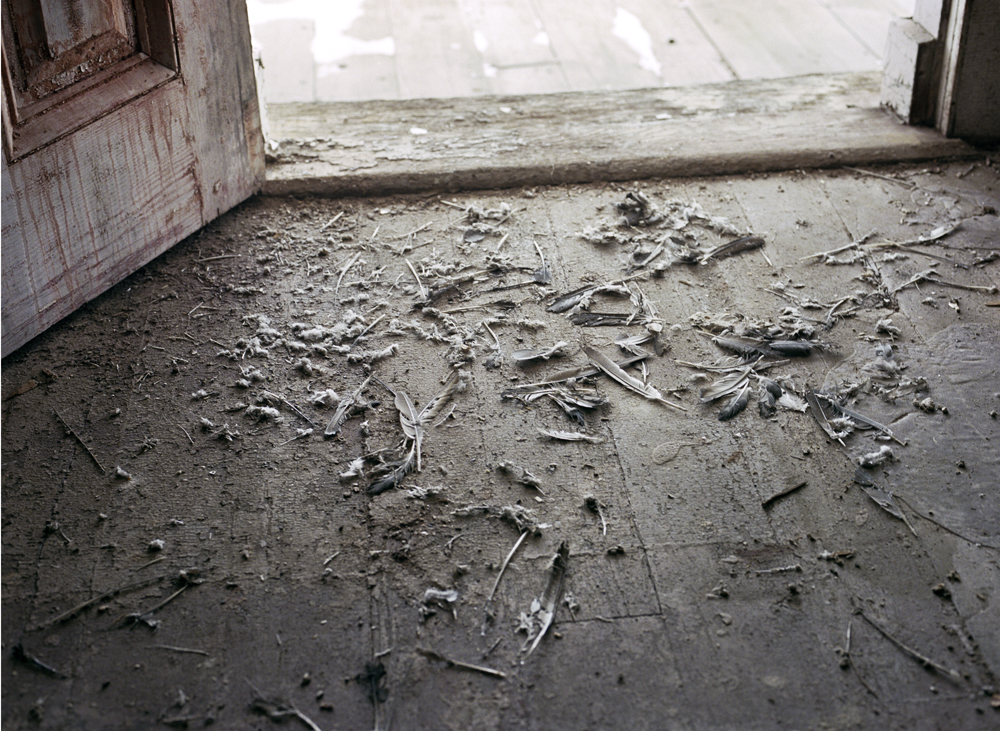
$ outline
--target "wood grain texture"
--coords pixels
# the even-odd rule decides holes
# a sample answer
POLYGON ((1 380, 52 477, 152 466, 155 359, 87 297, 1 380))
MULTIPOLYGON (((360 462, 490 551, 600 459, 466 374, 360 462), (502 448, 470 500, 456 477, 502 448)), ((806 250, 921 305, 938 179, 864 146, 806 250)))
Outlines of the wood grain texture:
POLYGON ((551 40, 552 46, 567 78, 570 90, 613 90, 726 81, 735 78, 722 61, 717 50, 705 36, 687 11, 677 5, 657 3, 650 0, 634 0, 618 3, 607 0, 596 0, 588 5, 588 12, 578 12, 579 5, 571 0, 553 0, 539 4, 540 16, 551 40), (650 37, 652 54, 660 64, 660 75, 641 67, 638 54, 612 32, 618 8, 630 13, 638 19, 650 37))
POLYGON ((490 89, 489 80, 485 78, 481 59, 459 10, 457 0, 389 0, 390 13, 396 52, 395 60, 400 98, 422 98, 463 96, 487 93, 490 89))
POLYGON ((269 167, 265 192, 276 194, 310 193, 331 195, 505 187, 605 180, 630 180, 662 176, 695 176, 972 155, 975 149, 959 141, 946 140, 930 130, 902 126, 878 106, 879 74, 847 74, 754 82, 737 82, 680 89, 571 93, 557 95, 331 105, 282 105, 271 108, 275 138, 284 140, 284 163, 269 167), (299 147, 295 140, 323 138, 329 149, 299 147), (413 125, 427 130, 427 134, 410 134, 413 125))
POLYGON ((182 77, 151 91, 76 132, 5 168, 2 345, 4 356, 258 189, 263 179, 263 150, 245 4, 235 0, 209 7, 192 2, 175 2, 174 11, 182 77))
POLYGON ((779 0, 733 3, 722 0, 691 0, 690 8, 707 35, 712 38, 722 51, 725 59, 740 79, 768 78, 816 73, 874 70, 880 68, 880 60, 835 19, 829 10, 818 3, 795 0, 779 0))

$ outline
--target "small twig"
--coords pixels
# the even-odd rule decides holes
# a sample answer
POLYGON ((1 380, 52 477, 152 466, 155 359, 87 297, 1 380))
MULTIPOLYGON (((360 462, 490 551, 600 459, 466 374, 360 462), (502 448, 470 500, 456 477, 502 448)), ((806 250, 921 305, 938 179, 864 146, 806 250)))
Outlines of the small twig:
POLYGON ((108 600, 126 592, 143 588, 163 580, 167 576, 160 576, 122 586, 95 596, 50 619, 34 628, 36 630, 46 629, 57 624, 67 621, 86 609, 100 602, 108 600))
POLYGON ((335 299, 339 300, 339 289, 342 281, 347 272, 355 262, 361 255, 362 251, 358 251, 351 258, 343 268, 339 276, 335 290, 335 299))
POLYGON ((23 648, 22 644, 18 643, 14 647, 12 651, 14 659, 18 660, 34 668, 54 677, 61 679, 65 679, 70 676, 60 671, 45 663, 35 656, 29 653, 23 648))
POLYGON ((799 262, 815 258, 825 258, 859 246, 876 233, 875 228, 872 231, 859 239, 855 240, 848 244, 829 251, 815 253, 799 258, 799 262))
POLYGON ((911 190, 919 187, 914 183, 897 179, 890 176, 884 175, 854 167, 844 166, 844 169, 850 170, 857 173, 877 178, 898 184, 911 190))
POLYGON ((487 657, 499 646, 503 639, 502 637, 498 637, 496 641, 482 654, 484 659, 487 657))
POLYGON ((354 340, 349 347, 348 352, 355 347, 360 340, 378 324, 381 320, 385 318, 386 314, 387 313, 383 313, 360 333, 354 340))
POLYGON ((279 401, 287 407, 294 413, 315 428, 317 425, 307 416, 289 401, 278 394, 268 391, 264 391, 263 395, 268 398, 273 398, 279 401))
POLYGON ((341 211, 329 221, 320 228, 319 231, 322 232, 324 231, 335 223, 344 215, 344 211, 341 211))
POLYGON ((95 455, 79 435, 69 424, 63 416, 55 409, 53 409, 58 418, 82 446, 102 472, 103 474, 107 474, 107 470, 103 466, 95 455))
POLYGON ((204 656, 210 656, 210 653, 206 651, 198 649, 188 648, 166 645, 150 645, 147 647, 154 649, 160 649, 182 653, 196 654, 204 656))
POLYGON ((803 487, 808 483, 804 480, 797 480, 794 481, 784 488, 773 494, 769 497, 762 501, 761 505, 765 509, 779 499, 803 487))
POLYGON ((318 725, 293 705, 280 701, 266 700, 255 687, 248 681, 256 696, 252 702, 251 707, 256 711, 275 721, 279 722, 290 716, 298 719, 312 731, 323 731, 318 725))
POLYGON ((952 287, 970 291, 984 292, 990 294, 996 294, 999 289, 995 286, 985 286, 971 285, 943 280, 937 277, 937 273, 933 269, 929 269, 916 274, 908 280, 894 288, 890 293, 894 294, 911 285, 915 285, 921 283, 926 283, 952 287))
POLYGON ((227 255, 221 255, 200 259, 194 260, 198 263, 203 263, 233 258, 238 258, 242 257, 242 254, 231 254, 227 255))
POLYGON ((194 440, 184 427, 178 424, 178 426, 185 434, 192 445, 195 444, 194 440))
POLYGON ((430 220, 424 224, 413 230, 407 233, 403 234, 393 237, 393 240, 405 239, 415 235, 426 229, 433 224, 430 220))
POLYGON ((186 583, 161 602, 144 612, 139 613, 140 616, 145 616, 153 613, 162 608, 179 596, 193 584, 186 583))
POLYGON ((887 639, 905 653, 909 655, 925 667, 930 668, 948 677, 956 682, 962 682, 962 677, 958 672, 945 667, 906 645, 890 634, 877 623, 866 615, 860 608, 856 608, 855 612, 887 639))
POLYGON ((878 249, 887 248, 898 249, 910 253, 933 259, 942 263, 947 264, 964 269, 969 269, 968 265, 956 261, 943 256, 913 248, 913 243, 929 243, 925 241, 923 242, 900 243, 888 241, 874 243, 867 246, 870 249, 878 249))
POLYGON ((165 557, 161 556, 153 559, 138 567, 135 571, 140 571, 151 566, 161 562, 165 560, 165 557))
POLYGON ((417 283, 421 300, 425 300, 429 298, 429 292, 423 284, 413 266, 408 259, 404 260, 414 277, 417 283))
POLYGON ((967 537, 961 534, 938 521, 933 517, 924 514, 917 510, 906 500, 898 494, 894 494, 894 497, 905 505, 912 512, 916 515, 933 524, 960 539, 969 543, 978 548, 986 548, 994 550, 1000 550, 1000 546, 984 543, 967 537))
POLYGON ((475 671, 494 677, 503 679, 507 677, 504 672, 487 667, 464 662, 448 658, 433 650, 418 648, 417 651, 421 654, 429 658, 445 662, 449 666, 475 671))

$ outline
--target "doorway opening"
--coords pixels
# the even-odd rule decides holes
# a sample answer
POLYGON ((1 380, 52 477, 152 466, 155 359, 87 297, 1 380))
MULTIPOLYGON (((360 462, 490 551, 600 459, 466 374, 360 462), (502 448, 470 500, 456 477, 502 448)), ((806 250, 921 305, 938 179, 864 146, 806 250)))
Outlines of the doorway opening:
POLYGON ((501 0, 349 0, 332 4, 323 0, 247 0, 251 30, 266 71, 266 99, 269 104, 292 102, 335 102, 557 93, 575 91, 612 91, 834 73, 880 71, 890 22, 913 13, 914 0, 621 0, 501 0))

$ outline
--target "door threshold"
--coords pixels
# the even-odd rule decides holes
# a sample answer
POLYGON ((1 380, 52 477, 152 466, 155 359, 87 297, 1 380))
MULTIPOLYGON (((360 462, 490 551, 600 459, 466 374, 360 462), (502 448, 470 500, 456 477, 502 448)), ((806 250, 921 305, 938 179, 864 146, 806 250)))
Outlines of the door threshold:
POLYGON ((344 196, 485 189, 671 177, 695 177, 981 156, 981 151, 961 140, 945 138, 933 129, 907 126, 879 105, 881 75, 877 72, 815 75, 779 79, 639 90, 389 101, 279 104, 267 108, 271 130, 279 145, 269 158, 264 194, 344 196))

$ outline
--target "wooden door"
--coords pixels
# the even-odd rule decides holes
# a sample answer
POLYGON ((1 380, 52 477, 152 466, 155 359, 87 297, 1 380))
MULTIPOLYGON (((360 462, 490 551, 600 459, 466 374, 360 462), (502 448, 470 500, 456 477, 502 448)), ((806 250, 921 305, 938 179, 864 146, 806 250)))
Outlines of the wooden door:
POLYGON ((4 356, 260 188, 264 178, 264 151, 245 0, 0 0, 3 4, 2 349, 4 356))

